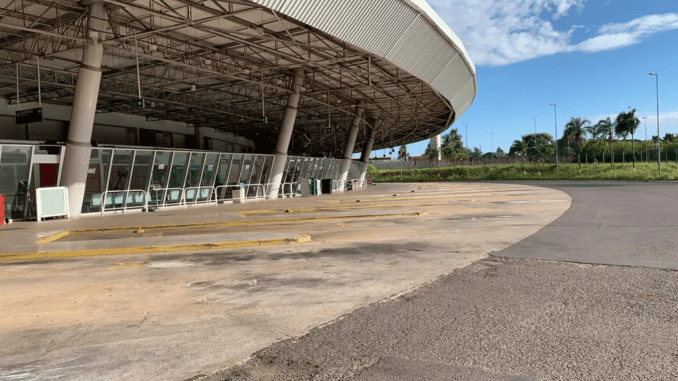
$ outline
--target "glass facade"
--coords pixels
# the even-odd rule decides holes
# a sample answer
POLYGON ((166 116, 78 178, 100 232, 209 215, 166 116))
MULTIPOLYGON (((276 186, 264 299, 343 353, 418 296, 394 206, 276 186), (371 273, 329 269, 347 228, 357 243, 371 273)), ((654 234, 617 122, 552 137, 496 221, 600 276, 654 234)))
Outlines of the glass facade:
MULTIPOLYGON (((231 199, 234 188, 244 187, 247 199, 263 198, 270 186, 270 173, 274 159, 273 155, 246 154, 177 150, 158 150, 119 148, 93 148, 90 157, 82 209, 83 214, 122 210, 216 202, 231 199)), ((60 160, 66 148, 62 146, 11 144, 0 144, 0 193, 5 195, 7 216, 14 219, 23 219, 31 216, 31 193, 35 193, 35 187, 57 186, 60 178, 60 160)), ((299 181, 303 178, 309 178, 338 180, 342 161, 330 158, 317 158, 288 156, 279 193, 285 195, 300 193, 299 181)), ((349 173, 348 179, 356 179, 365 164, 354 160, 349 173)))

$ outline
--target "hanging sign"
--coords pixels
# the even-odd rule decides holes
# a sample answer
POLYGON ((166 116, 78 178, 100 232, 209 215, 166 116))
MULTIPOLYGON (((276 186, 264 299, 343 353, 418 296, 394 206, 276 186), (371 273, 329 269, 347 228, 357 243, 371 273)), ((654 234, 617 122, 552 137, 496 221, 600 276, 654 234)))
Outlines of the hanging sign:
POLYGON ((24 124, 42 122, 42 108, 40 107, 38 108, 29 109, 21 110, 16 110, 16 125, 24 124))

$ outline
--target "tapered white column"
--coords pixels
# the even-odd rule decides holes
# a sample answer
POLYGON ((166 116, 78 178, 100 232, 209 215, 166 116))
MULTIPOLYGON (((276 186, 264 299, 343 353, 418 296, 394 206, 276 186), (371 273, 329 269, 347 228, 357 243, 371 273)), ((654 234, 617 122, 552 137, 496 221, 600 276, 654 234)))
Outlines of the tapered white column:
POLYGON ((360 183, 364 182, 366 176, 367 166, 372 149, 376 133, 376 129, 373 128, 370 133, 369 137, 364 147, 362 152, 360 161, 364 163, 364 165, 360 175, 360 183))
POLYGON ((351 165, 351 159, 355 143, 359 129, 359 124, 363 110, 363 101, 361 100, 356 109, 356 113, 352 122, 352 124, 349 130, 346 142, 343 159, 340 175, 339 192, 343 191, 351 165))
POLYGON ((98 32, 106 32, 107 16, 103 1, 95 1, 90 6, 88 21, 88 36, 90 40, 84 47, 82 61, 78 71, 74 96, 71 113, 62 174, 61 185, 67 187, 69 192, 69 208, 71 216, 80 216, 84 196, 87 173, 91 152, 91 139, 101 77, 101 64, 103 53, 103 46, 99 42, 106 36, 98 32))
POLYGON ((287 159, 287 155, 296 117, 301 88, 303 84, 304 74, 302 69, 298 67, 295 72, 291 90, 288 96, 287 103, 285 108, 274 154, 275 155, 271 171, 270 179, 267 190, 267 198, 277 198, 279 189, 281 184, 287 159))

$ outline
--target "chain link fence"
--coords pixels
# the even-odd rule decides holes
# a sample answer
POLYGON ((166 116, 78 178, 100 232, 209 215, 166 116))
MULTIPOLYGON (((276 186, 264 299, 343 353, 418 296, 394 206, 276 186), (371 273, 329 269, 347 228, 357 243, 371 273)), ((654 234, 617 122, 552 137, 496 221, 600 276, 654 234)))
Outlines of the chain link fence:
MULTIPOLYGON (((555 164, 556 160, 555 155, 548 157, 526 156, 483 158, 458 159, 450 160, 412 160, 408 161, 400 160, 378 161, 369 163, 381 170, 388 169, 403 169, 449 167, 463 165, 467 165, 471 166, 482 165, 517 164, 555 164)), ((607 163, 615 162, 616 163, 630 163, 634 161, 634 156, 632 152, 617 152, 596 154, 589 152, 583 152, 580 157, 582 164, 607 163)), ((661 162, 674 162, 678 163, 678 148, 658 151, 656 148, 635 152, 635 162, 656 162, 659 151, 661 153, 661 162)), ((570 163, 574 164, 578 163, 578 158, 576 153, 567 153, 558 157, 558 162, 562 164, 566 164, 570 163)))

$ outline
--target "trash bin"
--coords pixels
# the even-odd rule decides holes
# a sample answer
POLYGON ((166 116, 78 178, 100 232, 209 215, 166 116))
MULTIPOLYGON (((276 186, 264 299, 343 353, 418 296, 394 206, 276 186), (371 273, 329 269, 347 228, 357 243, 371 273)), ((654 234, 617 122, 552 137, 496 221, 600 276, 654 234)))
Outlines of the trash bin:
POLYGON ((332 179, 323 179, 321 182, 321 188, 322 194, 331 194, 332 192, 332 179))

